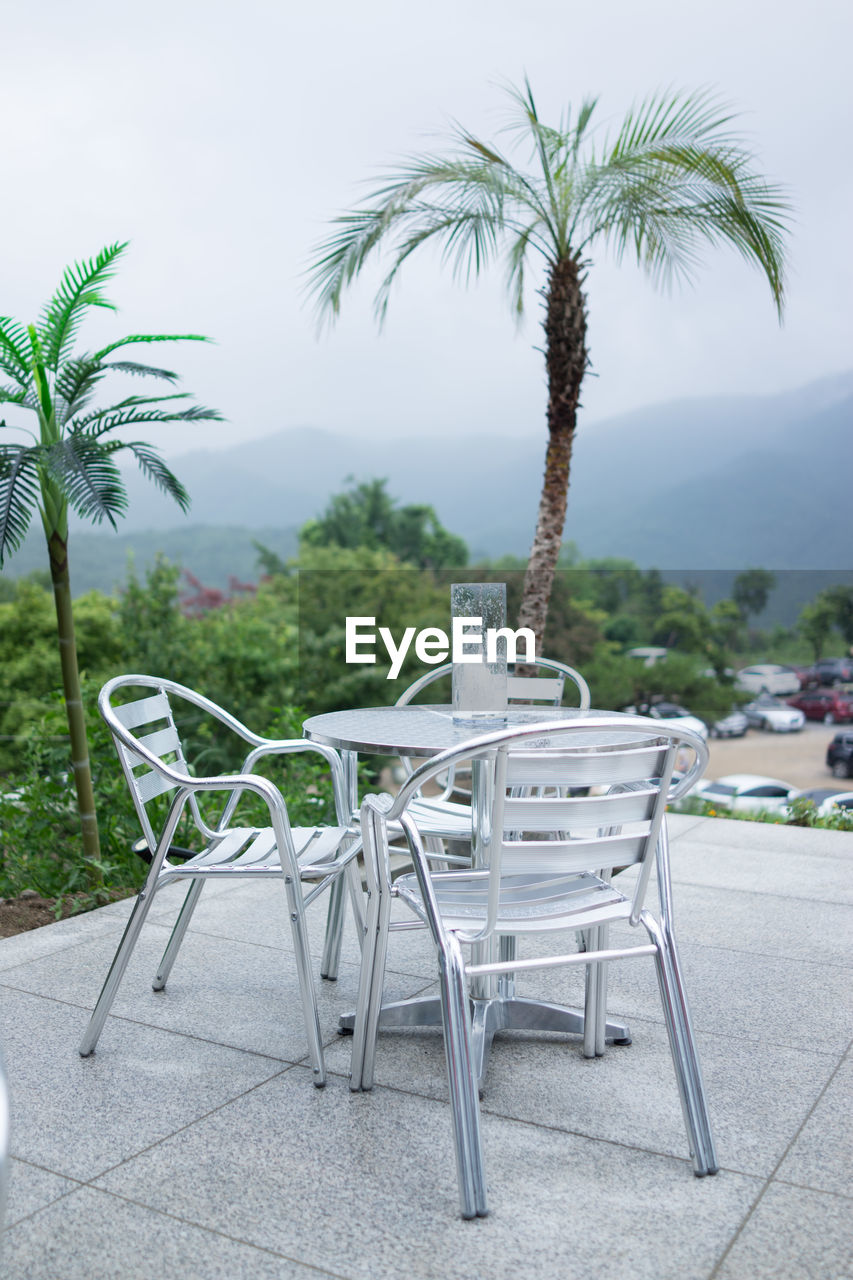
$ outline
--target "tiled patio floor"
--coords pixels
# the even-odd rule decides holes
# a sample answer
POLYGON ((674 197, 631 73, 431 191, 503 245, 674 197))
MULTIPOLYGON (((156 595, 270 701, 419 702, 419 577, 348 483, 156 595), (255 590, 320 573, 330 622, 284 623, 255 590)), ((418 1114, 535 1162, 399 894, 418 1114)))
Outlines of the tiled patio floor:
MULTIPOLYGON (((496 1041, 482 1107, 491 1215, 469 1223, 459 1218, 441 1038, 434 1032, 383 1034, 373 1093, 353 1095, 347 1085, 349 1041, 336 1036, 337 1015, 354 1004, 358 946, 350 928, 338 983, 322 983, 321 1012, 330 1078, 324 1091, 312 1088, 280 885, 208 886, 166 992, 153 993, 150 983, 178 903, 178 894, 158 899, 95 1055, 82 1061, 75 1048, 123 927, 126 903, 0 942, 1 1036, 12 1100, 12 1183, 0 1273, 9 1280, 240 1280, 401 1277, 670 1280, 840 1280, 853 1274, 853 835, 674 816, 672 853, 679 937, 722 1168, 717 1178, 693 1178, 651 961, 611 966, 609 1009, 630 1021, 634 1043, 587 1062, 573 1040, 517 1034, 496 1041)), ((431 988, 434 965, 422 935, 394 936, 387 987, 395 999, 431 988)), ((524 984, 568 1003, 578 1002, 580 975, 549 972, 524 984)))

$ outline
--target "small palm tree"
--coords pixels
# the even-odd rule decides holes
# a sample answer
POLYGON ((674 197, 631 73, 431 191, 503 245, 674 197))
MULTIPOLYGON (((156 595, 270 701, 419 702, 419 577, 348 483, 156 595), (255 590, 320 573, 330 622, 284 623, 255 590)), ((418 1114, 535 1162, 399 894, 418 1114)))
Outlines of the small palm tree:
MULTIPOLYGON (((54 296, 43 309, 38 324, 24 326, 7 317, 0 317, 0 374, 12 381, 0 384, 0 403, 33 413, 38 421, 38 433, 27 432, 33 443, 0 443, 0 564, 21 545, 35 509, 39 510, 46 539, 56 610, 60 658, 70 738, 72 764, 82 828, 84 857, 92 883, 100 881, 100 853, 74 633, 68 561, 68 509, 98 524, 106 518, 113 526, 128 506, 124 483, 114 459, 123 450, 129 451, 147 476, 185 511, 190 503, 185 489, 150 444, 116 438, 116 432, 138 424, 221 419, 217 412, 195 404, 187 405, 188 394, 175 392, 160 396, 131 395, 106 408, 90 407, 101 382, 110 372, 147 376, 175 385, 179 376, 170 370, 110 356, 128 346, 168 341, 208 341, 199 335, 130 335, 93 352, 74 355, 72 349, 81 322, 92 307, 115 309, 101 291, 128 245, 122 242, 105 248, 96 258, 69 266, 54 296)), ((22 431, 2 421, 0 428, 22 431)))
POLYGON ((377 319, 383 320, 392 284, 404 262, 423 245, 436 242, 457 276, 470 279, 502 253, 512 306, 519 317, 523 312, 529 259, 535 256, 544 275, 548 445, 538 519, 525 580, 519 625, 532 627, 541 642, 565 520, 572 451, 581 387, 588 364, 585 280, 592 250, 600 247, 635 258, 657 283, 693 275, 703 245, 729 244, 764 273, 781 316, 785 233, 789 209, 781 190, 758 174, 751 156, 731 130, 732 114, 707 92, 655 94, 630 111, 616 129, 600 134, 593 128, 596 100, 585 100, 574 117, 569 111, 556 129, 541 122, 529 82, 522 90, 508 86, 513 111, 507 130, 528 152, 528 165, 519 168, 500 148, 458 127, 448 154, 414 156, 355 210, 335 218, 336 231, 315 249, 308 280, 322 316, 337 315, 343 292, 377 251, 386 247, 392 262, 376 296, 377 319))

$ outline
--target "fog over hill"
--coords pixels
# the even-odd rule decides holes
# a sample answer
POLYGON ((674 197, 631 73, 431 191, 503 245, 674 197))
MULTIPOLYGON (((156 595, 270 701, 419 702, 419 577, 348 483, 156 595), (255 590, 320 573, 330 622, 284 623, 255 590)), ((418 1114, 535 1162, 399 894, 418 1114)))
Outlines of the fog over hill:
MULTIPOLYGON (((594 424, 580 423, 574 453, 565 538, 575 541, 584 556, 627 556, 643 566, 689 570, 745 567, 850 569, 853 565, 850 512, 853 487, 853 371, 774 396, 719 396, 657 405, 594 424)), ((192 496, 192 510, 185 519, 135 471, 128 472, 129 515, 121 527, 122 549, 132 545, 141 564, 158 548, 200 572, 184 555, 214 536, 221 581, 232 572, 245 577, 253 537, 287 548, 295 544, 295 530, 345 485, 347 478, 387 477, 389 492, 403 502, 431 502, 445 526, 466 539, 473 555, 527 554, 535 521, 545 450, 544 424, 538 440, 458 435, 377 440, 307 427, 290 429, 222 451, 192 451, 171 461, 192 496), (229 545, 234 547, 234 564, 226 564, 229 545)), ((116 564, 116 534, 78 526, 72 551, 72 568, 97 545, 116 564)), ((36 545, 13 558, 7 570, 15 575, 41 563, 36 545)))

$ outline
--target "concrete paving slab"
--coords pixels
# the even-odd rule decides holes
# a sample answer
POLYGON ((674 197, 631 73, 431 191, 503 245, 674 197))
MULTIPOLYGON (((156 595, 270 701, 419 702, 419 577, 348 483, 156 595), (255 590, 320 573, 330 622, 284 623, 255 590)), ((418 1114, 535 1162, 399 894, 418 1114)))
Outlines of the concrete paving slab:
POLYGON ((463 1222, 459 1217, 448 1107, 386 1088, 355 1096, 343 1088, 312 1091, 291 1080, 270 1083, 104 1176, 98 1185, 205 1226, 215 1226, 229 1206, 240 1204, 243 1238, 331 1272, 352 1277, 451 1276, 456 1280, 480 1280, 483 1275, 585 1277, 604 1274, 682 1279, 707 1275, 754 1200, 761 1183, 733 1172, 714 1179, 694 1179, 689 1164, 486 1115, 485 1144, 492 1213, 485 1221, 463 1222))
POLYGON ((11 1158, 9 1162, 9 1184, 7 1208, 5 1221, 7 1229, 18 1222, 79 1187, 80 1183, 20 1160, 11 1158))
MULTIPOLYGON (((848 1049, 853 1008, 853 987, 849 968, 686 943, 680 947, 684 982, 696 1031, 757 1040, 773 1045, 794 1047, 821 1054, 840 1055, 848 1049)), ((641 958, 612 963, 609 967, 608 1010, 611 1016, 631 1016, 663 1021, 653 959, 641 958)), ((519 992, 562 1003, 575 1003, 578 978, 574 973, 564 978, 558 969, 520 977, 519 992)), ((623 936, 618 927, 613 929, 611 939, 623 936)), ((638 931, 631 930, 632 942, 638 931)))
POLYGON ((846 862, 853 860, 853 833, 775 823, 766 823, 720 818, 707 818, 701 827, 691 828, 683 832, 678 841, 679 845, 704 845, 710 843, 721 849, 744 849, 754 854, 772 852, 779 856, 825 857, 846 862))
POLYGON ((44 956, 66 951, 100 934, 107 934, 118 938, 123 927, 122 919, 113 913, 111 908, 105 908, 71 917, 47 926, 31 930, 0 940, 0 973, 44 956))
POLYGON ((715 1276, 715 1280, 848 1280, 853 1273, 853 1207, 849 1199, 774 1183, 769 1187, 736 1239, 715 1276))
MULTIPOLYGON (((849 1058, 842 1063, 777 1172, 777 1179, 818 1190, 853 1197, 853 1179, 851 1175, 851 1155, 853 1149, 853 1063, 849 1058)), ((853 1217, 853 1203, 849 1211, 853 1217)))
POLYGON ((10 1094, 12 1122, 11 1153, 21 1159, 69 1177, 86 1180, 159 1140, 282 1070, 281 1064, 273 1059, 242 1053, 210 1043, 115 1019, 110 1029, 111 1050, 81 1060, 76 1047, 83 1029, 79 1008, 5 988, 0 1011, 0 1029, 10 1094))
MULTIPOLYGON (((3 1260, 5 1280, 165 1280, 179 1275, 196 1280, 323 1280, 328 1274, 248 1245, 228 1236, 199 1229, 187 1223, 99 1191, 86 1187, 6 1232, 3 1260)), ((235 1227, 234 1221, 220 1224, 224 1230, 235 1227)))
MULTIPOLYGON (((792 897, 796 900, 808 900, 853 904, 853 836, 845 837, 852 842, 845 854, 831 855, 824 851, 775 849, 771 846, 752 849, 745 845, 729 845, 691 840, 689 833, 672 852, 672 878, 675 886, 687 883, 792 897)), ((835 835, 842 833, 817 833, 835 835)))
MULTIPOLYGON (((689 1152, 666 1030, 659 1024, 632 1018, 633 1043, 629 1046, 608 1046, 603 1058, 589 1060, 582 1058, 580 1039, 525 1032, 500 1032, 494 1043, 481 1107, 489 1113, 686 1159, 689 1152)), ((701 1063, 719 1159, 723 1167, 766 1177, 772 1173, 835 1068, 836 1059, 725 1036, 698 1036, 701 1063)), ((448 1092, 441 1031, 383 1031, 377 1049, 375 1083, 447 1100, 448 1092)), ((338 1072, 349 1070, 345 1047, 332 1045, 327 1065, 338 1072)))
MULTIPOLYGON (((295 966, 290 952, 195 933, 188 934, 165 991, 153 992, 151 984, 170 933, 161 925, 147 923, 140 937, 99 1042, 100 1056, 119 1052, 111 1046, 115 1021, 124 1019, 275 1058, 287 1064, 302 1060, 307 1054, 306 1031, 295 966)), ((50 956, 6 972, 1 976, 8 985, 40 995, 61 992, 63 999, 86 1009, 93 1008, 118 940, 112 934, 76 948, 72 956, 50 956)), ((335 983, 316 981, 323 1038, 336 1040, 339 1015, 355 1007, 359 977, 356 965, 344 964, 335 983)), ((426 985, 423 978, 401 978, 389 973, 390 999, 402 999, 418 993, 426 985)), ((85 1029, 86 1017, 82 1015, 71 1043, 76 1044, 85 1029)))

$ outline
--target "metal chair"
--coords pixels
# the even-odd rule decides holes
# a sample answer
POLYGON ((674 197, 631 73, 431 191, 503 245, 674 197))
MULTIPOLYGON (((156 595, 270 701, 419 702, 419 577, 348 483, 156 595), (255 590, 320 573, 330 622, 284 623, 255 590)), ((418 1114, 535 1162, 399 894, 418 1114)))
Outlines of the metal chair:
MULTIPOLYGON (((410 812, 422 834, 430 839, 430 847, 434 849, 438 840, 466 840, 470 837, 471 823, 470 805, 452 800, 453 795, 470 794, 464 762, 463 767, 453 766, 439 779, 441 794, 413 799, 410 812)), ((567 684, 576 686, 580 710, 589 711, 591 698, 587 682, 578 671, 558 661, 541 657, 528 665, 550 674, 543 676, 517 676, 511 673, 507 678, 507 699, 510 704, 521 703, 555 707, 562 705, 567 684)), ((401 694, 395 705, 408 705, 425 689, 452 672, 452 663, 447 662, 424 674, 401 694)), ((401 762, 406 773, 409 777, 415 768, 410 759, 402 756, 401 762)), ((455 858, 450 854, 446 862, 464 862, 465 858, 455 858)))
MULTIPOLYGON (((532 1005, 503 994, 517 971, 577 964, 587 966, 582 1048, 586 1057, 604 1052, 604 964, 613 960, 653 956, 695 1173, 699 1176, 716 1172, 718 1165, 673 931, 664 806, 691 787, 707 763, 707 746, 696 736, 644 718, 600 717, 572 723, 554 722, 491 734, 435 757, 413 773, 396 796, 366 796, 360 814, 370 892, 368 925, 354 1035, 352 1088, 371 1088, 392 898, 399 897, 428 929, 437 951, 443 1025, 462 1214, 464 1218, 487 1213, 478 1101, 478 1053, 472 1029, 472 1004, 532 1005), (480 816, 474 869, 436 870, 411 812, 422 784, 465 757, 479 763, 473 806, 480 816), (587 951, 516 959, 511 940, 522 935, 530 941, 556 930, 586 933, 587 951), (391 881, 388 858, 389 825, 403 827, 415 872, 391 881), (649 943, 629 947, 609 945, 608 927, 615 920, 643 926, 649 943), (640 864, 635 888, 623 894, 603 868, 640 864), (657 866, 660 910, 656 915, 643 904, 653 863, 657 866), (679 754, 692 754, 692 764, 674 784, 673 771, 679 754), (604 794, 571 794, 571 789, 593 787, 604 794)), ((513 1026, 511 1017, 496 1025, 513 1026)), ((514 1025, 532 1025, 522 1017, 514 1025)))
POLYGON ((98 707, 111 732, 151 858, 150 871, 135 904, 79 1048, 81 1056, 92 1054, 154 897, 163 886, 176 880, 190 879, 189 888, 153 982, 155 991, 165 986, 206 880, 236 880, 244 876, 283 878, 314 1081, 318 1088, 325 1083, 325 1069, 305 918, 306 908, 344 874, 355 875, 359 898, 361 892, 353 859, 361 846, 350 828, 341 760, 333 749, 303 740, 276 740, 260 737, 209 699, 173 681, 142 675, 127 675, 110 680, 99 693, 98 707), (266 755, 287 755, 311 751, 324 759, 331 771, 338 826, 291 827, 285 802, 276 785, 252 771, 259 760, 266 755), (192 776, 177 727, 182 715, 201 711, 225 726, 251 747, 237 774, 205 777, 192 776), (268 827, 231 825, 242 796, 260 797, 269 815, 268 827), (188 813, 201 848, 197 853, 172 848, 179 821, 188 813), (221 800, 216 817, 199 801, 217 794, 221 800), (152 803, 159 799, 164 816, 152 812, 152 803))

